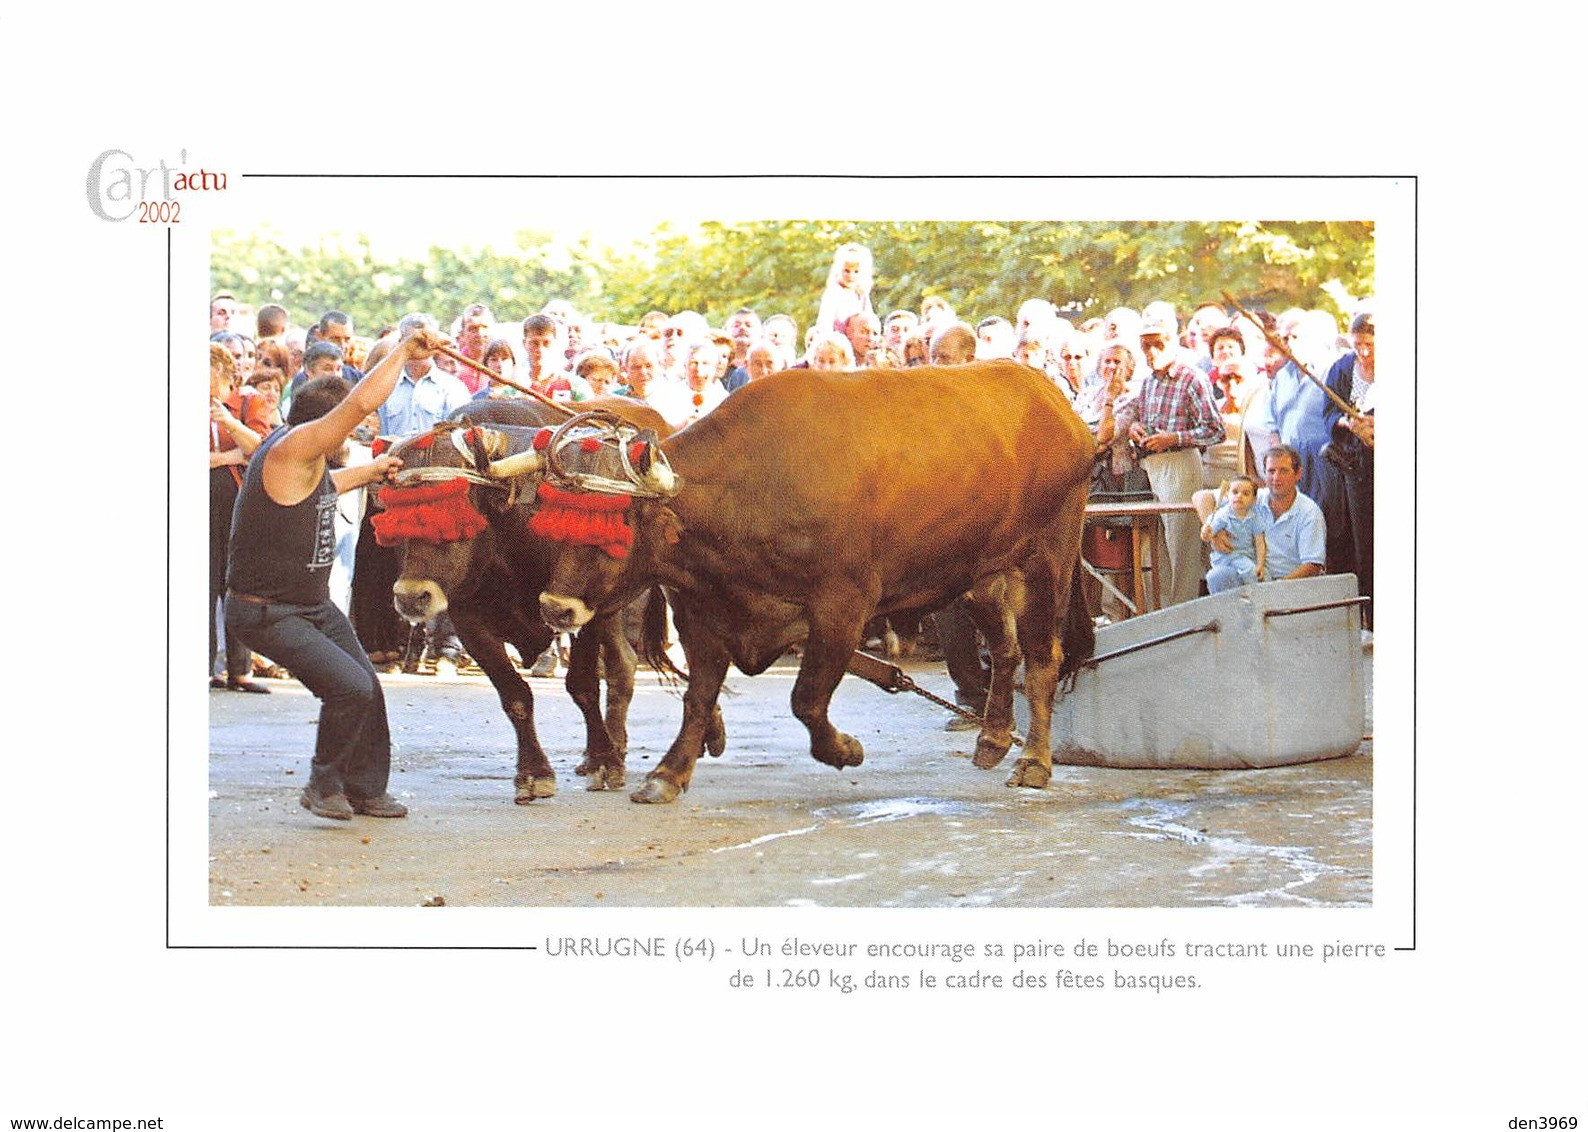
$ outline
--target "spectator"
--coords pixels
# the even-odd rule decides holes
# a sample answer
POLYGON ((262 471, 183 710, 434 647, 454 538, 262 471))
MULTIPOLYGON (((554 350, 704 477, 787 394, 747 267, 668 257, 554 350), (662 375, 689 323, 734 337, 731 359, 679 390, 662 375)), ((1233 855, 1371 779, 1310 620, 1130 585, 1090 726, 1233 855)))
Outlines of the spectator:
POLYGON ((979 359, 1002 358, 1012 358, 1016 339, 1014 329, 1007 319, 994 316, 982 320, 976 327, 977 343, 975 356, 979 359))
MULTIPOLYGON (((466 307, 460 316, 457 343, 458 351, 473 360, 484 363, 484 354, 489 341, 489 330, 496 320, 485 303, 475 302, 466 307)), ((479 395, 483 391, 489 397, 488 378, 468 366, 456 375, 472 395, 479 395)))
POLYGON ((807 368, 818 371, 850 371, 855 369, 855 359, 849 340, 840 333, 817 333, 807 353, 807 368))
POLYGON ((1257 503, 1257 482, 1246 475, 1239 475, 1228 482, 1224 495, 1225 502, 1207 519, 1206 527, 1210 537, 1222 532, 1229 534, 1231 547, 1227 552, 1214 545, 1211 551, 1212 568, 1206 576, 1210 595, 1266 579, 1266 534, 1273 524, 1273 518, 1264 504, 1257 503))
POLYGON ((1086 341, 1080 334, 1072 334, 1061 341, 1058 347, 1058 385, 1071 399, 1073 403, 1079 398, 1089 372, 1089 357, 1086 341))
MULTIPOLYGON (((1148 368, 1139 391, 1116 407, 1117 425, 1146 452, 1141 461, 1155 495, 1163 502, 1188 502, 1203 483, 1201 449, 1224 438, 1224 424, 1212 401, 1212 392, 1207 377, 1200 371, 1179 361, 1173 326, 1166 321, 1142 320, 1140 343, 1148 368)), ((1202 573, 1196 524, 1187 516, 1165 515, 1163 523, 1167 555, 1167 601, 1173 605, 1196 598, 1202 573)))
POLYGON ((650 336, 641 336, 630 347, 624 359, 624 386, 618 390, 621 395, 637 400, 649 402, 652 396, 665 382, 661 377, 660 348, 650 336))
POLYGON ((221 292, 213 296, 210 302, 210 334, 230 330, 231 319, 238 313, 238 304, 235 296, 227 292, 221 292))
MULTIPOLYGON (((494 374, 509 381, 517 381, 517 362, 511 343, 502 338, 492 338, 481 349, 481 363, 494 374)), ((493 381, 480 374, 481 384, 473 396, 474 400, 515 398, 525 396, 511 385, 493 381)))
POLYGON ((245 396, 259 397, 267 408, 265 419, 271 431, 282 426, 284 422, 280 409, 280 403, 285 383, 285 374, 280 370, 271 366, 260 365, 254 368, 250 385, 243 390, 245 396))
POLYGON ((588 399, 588 386, 565 368, 566 360, 560 337, 562 331, 554 318, 544 312, 527 317, 523 324, 523 341, 526 357, 528 385, 536 392, 555 401, 564 402, 588 399))
POLYGON ((845 325, 843 333, 850 345, 855 368, 871 368, 877 365, 878 346, 881 340, 881 325, 876 316, 870 312, 862 311, 850 316, 845 325))
POLYGON ((686 378, 684 382, 665 386, 653 394, 649 402, 675 429, 684 427, 710 412, 729 395, 717 377, 721 350, 715 343, 704 342, 695 345, 689 352, 686 364, 686 378))
POLYGON ((757 343, 750 348, 746 358, 747 383, 763 379, 781 368, 776 350, 770 343, 762 341, 757 343))
POLYGON ((823 332, 844 333, 849 318, 856 313, 874 314, 871 299, 874 269, 871 251, 857 243, 846 243, 836 249, 821 300, 815 325, 823 332))
POLYGON ((1253 475, 1260 466, 1260 455, 1252 452, 1246 429, 1248 410, 1258 390, 1260 379, 1255 365, 1244 357, 1245 344, 1237 329, 1227 326, 1212 330, 1208 343, 1211 368, 1208 372, 1216 406, 1224 422, 1225 438, 1205 449, 1203 487, 1215 487, 1239 475, 1253 475))
POLYGON ((584 352, 575 363, 575 374, 588 385, 592 397, 602 397, 611 394, 617 386, 620 376, 618 368, 612 357, 603 350, 597 349, 584 352))
POLYGON ((976 332, 967 325, 959 322, 950 322, 935 330, 930 343, 930 360, 932 365, 960 365, 973 360, 977 344, 976 332))
POLYGON ((905 342, 919 326, 919 318, 914 312, 900 309, 890 313, 884 323, 883 348, 879 364, 890 367, 902 367, 906 365, 905 342))
POLYGON ((730 316, 725 325, 725 331, 732 344, 732 351, 727 357, 728 369, 723 379, 725 387, 730 393, 748 381, 747 358, 749 350, 762 336, 761 320, 754 310, 748 307, 741 307, 730 316))
POLYGON ((235 500, 242 481, 241 469, 269 431, 263 399, 243 396, 236 385, 234 357, 223 344, 210 343, 210 415, 209 442, 210 496, 209 687, 262 694, 270 690, 247 679, 251 672, 251 654, 244 642, 229 632, 225 634, 225 678, 218 675, 219 645, 217 609, 225 594, 226 570, 235 500))
MULTIPOLYGON (((1266 506, 1274 521, 1267 534, 1267 575, 1270 580, 1286 580, 1323 575, 1326 558, 1326 526, 1323 514, 1317 503, 1296 489, 1301 471, 1300 455, 1292 448, 1282 445, 1269 450, 1265 458, 1265 476, 1268 484, 1258 492, 1258 502, 1266 506)), ((1233 549, 1234 543, 1228 532, 1214 533, 1206 524, 1220 501, 1214 491, 1203 489, 1194 494, 1193 502, 1202 521, 1201 537, 1212 549, 1227 552, 1233 549)))
POLYGON ((356 384, 364 375, 347 361, 347 352, 353 341, 353 325, 351 317, 344 312, 332 310, 326 312, 316 325, 316 340, 334 345, 341 351, 343 362, 343 377, 352 385, 356 384))
POLYGON ((1338 492, 1337 473, 1333 465, 1318 458, 1331 433, 1324 416, 1328 398, 1320 382, 1306 375, 1324 373, 1327 363, 1319 364, 1332 347, 1334 330, 1332 318, 1322 312, 1291 310, 1280 317, 1279 336, 1292 355, 1279 369, 1272 380, 1266 418, 1271 443, 1282 443, 1298 450, 1304 471, 1298 489, 1306 496, 1321 503, 1333 501, 1338 492))
POLYGON ((778 351, 779 359, 778 369, 784 369, 793 367, 800 356, 795 344, 799 341, 798 327, 792 317, 785 314, 774 314, 763 323, 763 333, 768 342, 778 351))
POLYGON ((930 295, 923 298, 920 305, 920 322, 925 340, 930 343, 937 330, 957 322, 957 316, 952 306, 942 296, 930 295))
MULTIPOLYGON (((433 364, 431 348, 402 350, 401 344, 423 332, 425 343, 441 342, 435 319, 428 314, 415 313, 405 316, 398 325, 398 350, 406 359, 390 393, 378 409, 380 434, 398 438, 416 435, 433 427, 472 398, 457 376, 443 372, 433 364)), ((444 658, 459 666, 467 664, 448 615, 444 612, 424 626, 424 654, 421 658, 411 644, 404 662, 404 671, 433 673, 433 663, 444 658)), ((371 556, 373 561, 358 564, 379 573, 388 594, 400 570, 400 547, 388 547, 383 557, 371 556)))
POLYGON ((261 342, 275 339, 284 334, 288 325, 288 314, 284 308, 276 304, 265 304, 256 312, 256 341, 261 342))
MULTIPOLYGON (((1374 510, 1375 326, 1372 314, 1362 313, 1351 320, 1352 351, 1339 358, 1328 372, 1328 388, 1364 415, 1350 418, 1331 401, 1326 409, 1326 420, 1331 430, 1331 441, 1324 454, 1338 469, 1342 497, 1337 507, 1338 523, 1331 521, 1328 528, 1328 571, 1355 572, 1360 594, 1373 599, 1374 510)), ((1373 605, 1371 599, 1363 610, 1363 625, 1371 629, 1373 605)))

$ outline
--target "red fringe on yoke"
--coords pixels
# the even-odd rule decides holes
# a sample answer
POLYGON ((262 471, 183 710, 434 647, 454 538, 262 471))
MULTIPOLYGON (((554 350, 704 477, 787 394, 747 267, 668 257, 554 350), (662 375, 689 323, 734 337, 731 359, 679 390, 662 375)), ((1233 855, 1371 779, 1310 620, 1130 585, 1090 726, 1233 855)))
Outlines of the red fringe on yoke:
POLYGON ((420 539, 434 544, 471 538, 483 532, 488 521, 473 505, 468 495, 470 484, 461 477, 432 483, 404 487, 388 486, 380 489, 379 498, 385 509, 371 519, 379 545, 393 546, 407 539, 420 539))
POLYGON ((531 532, 541 537, 557 542, 598 547, 613 558, 622 559, 629 556, 635 534, 625 519, 631 500, 628 496, 565 491, 543 481, 536 490, 541 504, 528 524, 531 532))

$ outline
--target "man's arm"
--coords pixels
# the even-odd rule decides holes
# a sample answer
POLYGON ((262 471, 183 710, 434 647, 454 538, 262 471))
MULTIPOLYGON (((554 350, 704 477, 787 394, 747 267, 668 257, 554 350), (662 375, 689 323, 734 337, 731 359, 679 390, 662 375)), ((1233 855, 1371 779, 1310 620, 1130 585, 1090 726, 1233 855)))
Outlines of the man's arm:
POLYGON ((331 474, 333 484, 339 494, 388 478, 402 467, 402 460, 389 454, 383 454, 368 463, 334 470, 331 474))
POLYGON ((279 502, 300 499, 312 486, 311 479, 318 479, 321 461, 337 453, 349 436, 368 414, 377 411, 396 386, 406 364, 431 357, 435 346, 446 342, 442 336, 421 328, 389 352, 350 392, 347 397, 322 417, 292 428, 268 453, 266 473, 277 472, 286 483, 278 482, 273 475, 266 483, 267 492, 279 502))
POLYGON ((1263 534, 1257 534, 1254 538, 1256 556, 1257 578, 1260 582, 1266 580, 1266 559, 1267 555, 1266 538, 1263 534))

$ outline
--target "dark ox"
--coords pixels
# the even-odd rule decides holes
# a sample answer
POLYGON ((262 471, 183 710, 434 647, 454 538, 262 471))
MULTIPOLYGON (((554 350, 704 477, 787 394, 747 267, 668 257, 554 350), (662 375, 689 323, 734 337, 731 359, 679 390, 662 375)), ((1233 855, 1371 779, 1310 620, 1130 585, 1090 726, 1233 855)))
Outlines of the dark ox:
POLYGON ((690 669, 683 725, 673 745, 633 800, 666 803, 687 787, 729 662, 751 675, 761 672, 796 642, 805 642, 791 709, 809 730, 813 758, 839 769, 861 763, 863 746, 828 722, 828 704, 870 616, 903 610, 931 610, 964 593, 993 654, 993 673, 974 763, 988 769, 1002 761, 1012 742, 1014 670, 1023 656, 1032 727, 1008 785, 1043 788, 1051 778, 1050 723, 1057 685, 1073 676, 1093 652, 1093 630, 1081 596, 1078 561, 1094 441, 1058 390, 1038 372, 1013 362, 991 361, 962 366, 834 373, 789 370, 742 388, 709 415, 660 444, 680 484, 671 499, 634 501, 634 548, 621 560, 590 546, 565 545, 557 556, 540 606, 549 625, 571 629, 610 612, 656 581, 666 586, 690 669))
MULTIPOLYGON (((420 623, 448 609, 462 643, 493 684, 517 737, 515 801, 522 804, 555 794, 555 774, 534 730, 532 691, 509 659, 504 645, 511 642, 527 661, 541 655, 554 636, 540 615, 536 598, 547 583, 554 547, 528 530, 537 475, 526 472, 525 462, 535 463, 533 440, 541 425, 561 425, 568 416, 537 401, 485 401, 462 408, 438 428, 400 442, 392 451, 404 460, 403 477, 424 486, 454 483, 466 503, 444 502, 452 511, 424 535, 403 538, 403 567, 394 588, 394 607, 409 622, 420 623)), ((587 722, 584 759, 577 769, 592 790, 620 788, 624 783, 628 709, 633 694, 636 656, 622 629, 622 608, 616 607, 576 637, 565 685, 587 722), (606 711, 600 709, 600 675, 606 679, 606 711)), ((592 402, 662 436, 671 431, 663 419, 643 404, 618 397, 592 402)), ((659 592, 653 615, 666 618, 659 592)), ((399 500, 402 492, 384 489, 383 498, 399 500)))

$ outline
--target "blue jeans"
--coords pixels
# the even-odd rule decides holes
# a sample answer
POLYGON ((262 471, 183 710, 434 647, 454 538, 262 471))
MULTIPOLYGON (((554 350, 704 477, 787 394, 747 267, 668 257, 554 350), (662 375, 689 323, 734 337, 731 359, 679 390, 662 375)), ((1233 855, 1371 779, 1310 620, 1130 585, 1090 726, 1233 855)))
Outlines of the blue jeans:
POLYGON ((351 798, 375 798, 387 792, 390 765, 390 736, 382 687, 347 617, 330 601, 315 605, 278 603, 260 604, 228 595, 225 604, 226 633, 284 667, 322 701, 310 779, 310 786, 323 794, 344 793, 351 798))
POLYGON ((1242 555, 1232 554, 1221 556, 1221 561, 1215 563, 1206 576, 1209 593, 1216 594, 1256 582, 1256 563, 1251 559, 1242 555))

